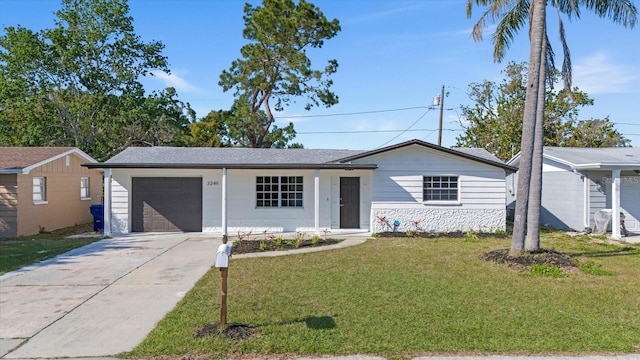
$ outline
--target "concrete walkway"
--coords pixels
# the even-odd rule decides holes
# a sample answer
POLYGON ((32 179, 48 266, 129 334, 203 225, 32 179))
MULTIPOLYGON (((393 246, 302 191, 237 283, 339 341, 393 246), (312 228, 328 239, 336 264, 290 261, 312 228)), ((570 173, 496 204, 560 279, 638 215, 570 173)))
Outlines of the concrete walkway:
POLYGON ((35 265, 0 276, 0 356, 9 359, 28 358, 83 357, 110 356, 132 349, 143 340, 156 325, 213 265, 213 255, 221 239, 198 234, 142 234, 102 240, 35 265))

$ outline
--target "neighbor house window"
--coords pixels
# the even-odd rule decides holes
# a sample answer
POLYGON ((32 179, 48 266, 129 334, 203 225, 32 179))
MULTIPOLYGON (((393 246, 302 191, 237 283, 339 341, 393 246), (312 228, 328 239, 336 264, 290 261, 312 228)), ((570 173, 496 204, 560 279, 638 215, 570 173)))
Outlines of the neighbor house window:
POLYGON ((302 207, 303 203, 303 176, 258 176, 256 179, 256 203, 257 207, 302 207))
POLYGON ((44 177, 34 177, 33 180, 33 199, 34 203, 37 202, 46 202, 46 178, 44 177))
POLYGON ((423 197, 424 201, 458 201, 458 176, 424 176, 423 181, 423 197))
POLYGON ((81 199, 90 199, 90 195, 89 178, 87 177, 81 177, 80 182, 80 195, 81 199))

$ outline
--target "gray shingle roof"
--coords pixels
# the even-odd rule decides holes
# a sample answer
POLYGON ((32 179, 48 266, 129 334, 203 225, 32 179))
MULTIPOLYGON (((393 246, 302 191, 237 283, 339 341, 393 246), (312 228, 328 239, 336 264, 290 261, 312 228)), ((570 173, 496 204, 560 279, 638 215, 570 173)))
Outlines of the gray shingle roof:
POLYGON ((470 155, 488 160, 504 164, 504 162, 496 156, 492 154, 485 149, 481 148, 469 148, 455 147, 451 149, 470 155))
POLYGON ((640 147, 627 147, 605 148, 581 148, 559 147, 544 147, 544 153, 545 157, 549 157, 557 159, 573 165, 604 164, 614 165, 615 164, 636 164, 640 167, 640 147))
POLYGON ((299 149, 230 148, 196 148, 174 147, 130 147, 103 163, 86 164, 90 168, 255 168, 304 168, 311 169, 315 168, 352 169, 375 169, 378 165, 369 163, 353 163, 352 160, 365 159, 376 154, 408 146, 417 145, 445 152, 504 169, 508 172, 516 172, 516 168, 506 164, 483 149, 450 149, 435 145, 419 140, 412 140, 375 150, 299 149))
POLYGON ((105 164, 124 164, 129 163, 134 164, 207 164, 211 165, 222 164, 316 164, 333 163, 340 159, 358 154, 363 151, 351 150, 313 149, 273 149, 251 148, 196 148, 174 147, 130 147, 108 160, 105 164))

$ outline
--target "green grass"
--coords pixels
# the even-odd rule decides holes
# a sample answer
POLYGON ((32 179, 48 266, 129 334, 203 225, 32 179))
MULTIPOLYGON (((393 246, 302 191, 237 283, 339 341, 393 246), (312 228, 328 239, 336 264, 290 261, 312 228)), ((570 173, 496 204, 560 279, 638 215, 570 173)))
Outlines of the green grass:
POLYGON ((219 321, 220 275, 216 268, 205 275, 177 306, 133 352, 123 355, 139 357, 182 355, 206 355, 212 358, 222 358, 246 354, 254 356, 375 354, 393 358, 404 358, 424 354, 482 354, 487 353, 518 354, 543 353, 632 353, 640 351, 640 247, 623 248, 553 233, 544 235, 542 247, 575 254, 580 259, 597 263, 596 267, 615 272, 616 276, 595 276, 583 273, 576 273, 561 277, 532 276, 530 272, 519 273, 477 257, 483 252, 508 247, 511 239, 482 239, 470 242, 463 239, 379 238, 370 240, 362 245, 338 250, 273 258, 235 259, 230 264, 228 288, 228 321, 256 326, 257 336, 236 342, 217 335, 198 339, 193 336, 199 328, 219 321))
POLYGON ((26 236, 8 239, 0 239, 0 275, 40 261, 48 259, 78 247, 80 247, 98 240, 97 238, 80 238, 68 239, 67 236, 75 234, 80 229, 86 228, 86 226, 80 226, 66 229, 52 233, 43 233, 31 236, 26 236))

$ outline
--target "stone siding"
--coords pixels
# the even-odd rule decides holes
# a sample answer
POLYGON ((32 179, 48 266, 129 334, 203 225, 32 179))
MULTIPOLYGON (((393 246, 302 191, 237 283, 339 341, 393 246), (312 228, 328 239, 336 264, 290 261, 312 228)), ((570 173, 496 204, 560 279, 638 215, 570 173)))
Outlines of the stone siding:
POLYGON ((422 232, 444 232, 467 231, 492 232, 498 230, 504 231, 506 227, 506 209, 456 209, 433 208, 429 209, 374 209, 372 212, 371 225, 372 223, 372 233, 385 232, 394 230, 394 223, 396 219, 400 222, 396 230, 402 232, 409 230, 414 230, 422 232), (419 221, 416 227, 415 221, 419 221), (384 221, 380 220, 383 218, 387 219, 384 221))

